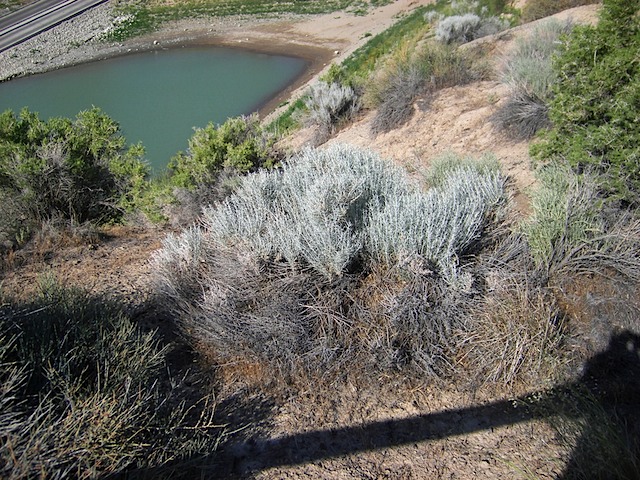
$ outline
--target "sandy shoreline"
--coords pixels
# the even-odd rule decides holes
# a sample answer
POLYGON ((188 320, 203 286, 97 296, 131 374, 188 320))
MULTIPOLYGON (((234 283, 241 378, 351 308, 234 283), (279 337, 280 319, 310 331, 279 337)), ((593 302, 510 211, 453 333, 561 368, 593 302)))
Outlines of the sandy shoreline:
POLYGON ((370 10, 367 15, 356 15, 346 12, 309 16, 290 15, 268 18, 245 16, 183 20, 166 24, 159 31, 121 43, 101 41, 116 19, 111 4, 106 3, 47 31, 11 49, 0 53, 0 81, 30 75, 118 56, 153 50, 205 45, 238 48, 266 53, 295 56, 305 60, 310 64, 305 72, 283 91, 266 103, 259 111, 263 115, 272 112, 283 101, 296 97, 333 62, 338 62, 365 43, 370 36, 378 34, 393 24, 398 17, 432 0, 398 0, 392 4, 370 10))

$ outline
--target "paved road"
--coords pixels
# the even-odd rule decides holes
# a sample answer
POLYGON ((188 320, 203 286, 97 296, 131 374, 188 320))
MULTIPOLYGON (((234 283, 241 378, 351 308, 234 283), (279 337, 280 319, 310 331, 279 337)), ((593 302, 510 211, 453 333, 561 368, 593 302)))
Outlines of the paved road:
POLYGON ((38 34, 107 0, 40 0, 8 15, 0 18, 0 52, 18 44, 38 34))

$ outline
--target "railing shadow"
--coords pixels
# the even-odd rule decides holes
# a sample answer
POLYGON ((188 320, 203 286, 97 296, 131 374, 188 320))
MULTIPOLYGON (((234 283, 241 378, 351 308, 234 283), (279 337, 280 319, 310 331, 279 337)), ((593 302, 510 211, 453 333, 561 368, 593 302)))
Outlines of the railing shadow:
POLYGON ((578 478, 637 478, 640 473, 640 460, 636 457, 640 451, 640 336, 625 332, 611 338, 608 349, 592 358, 585 366, 583 376, 577 381, 535 394, 462 409, 455 409, 415 416, 409 418, 375 422, 335 429, 310 431, 277 438, 253 438, 240 444, 233 444, 214 455, 210 471, 196 475, 202 478, 243 478, 274 467, 290 466, 381 449, 447 438, 524 422, 534 419, 561 417, 570 420, 581 420, 582 429, 580 437, 565 470, 559 478, 566 480, 578 478), (602 463, 602 455, 594 455, 592 450, 601 448, 601 437, 613 429, 631 458, 616 461, 614 470, 609 466, 594 463, 602 463))

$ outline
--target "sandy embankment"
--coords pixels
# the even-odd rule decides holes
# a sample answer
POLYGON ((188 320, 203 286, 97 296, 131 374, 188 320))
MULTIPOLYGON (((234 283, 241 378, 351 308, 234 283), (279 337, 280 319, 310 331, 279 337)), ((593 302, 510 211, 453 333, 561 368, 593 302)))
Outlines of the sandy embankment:
POLYGON ((277 54, 297 56, 309 60, 309 67, 300 78, 268 103, 262 110, 263 114, 270 112, 282 101, 295 96, 333 62, 340 61, 366 42, 369 34, 375 35, 388 28, 402 15, 432 0, 397 0, 391 4, 370 10, 367 15, 358 16, 347 12, 309 16, 287 15, 269 18, 258 18, 247 16, 184 20, 165 25, 160 31, 121 43, 105 42, 100 39, 112 27, 114 19, 113 8, 108 2, 0 54, 0 81, 31 74, 39 73, 83 63, 136 52, 196 45, 224 46, 277 54))

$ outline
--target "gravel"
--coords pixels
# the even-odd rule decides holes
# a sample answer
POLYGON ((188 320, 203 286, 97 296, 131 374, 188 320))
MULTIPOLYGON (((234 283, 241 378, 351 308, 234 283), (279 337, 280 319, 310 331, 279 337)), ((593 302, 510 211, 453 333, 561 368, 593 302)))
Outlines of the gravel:
POLYGON ((103 39, 118 19, 114 17, 113 8, 108 2, 93 8, 34 37, 12 48, 0 53, 0 81, 22 76, 43 72, 72 65, 106 56, 118 54, 122 52, 122 45, 114 43, 107 43, 103 39))

